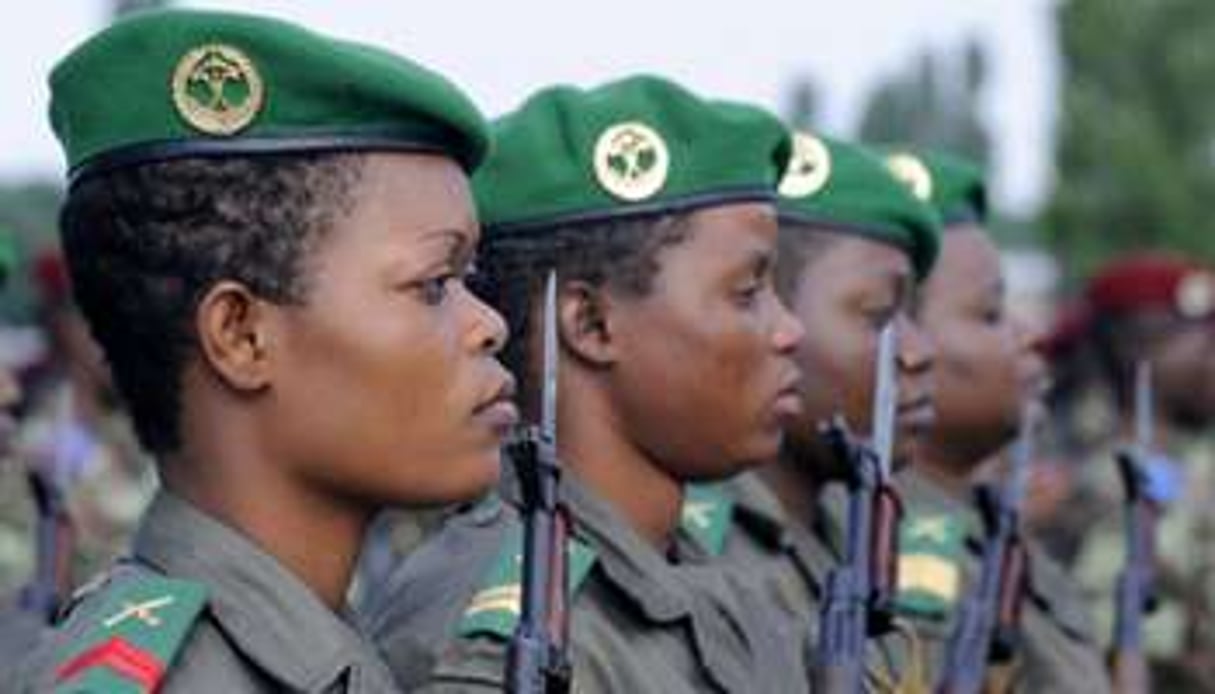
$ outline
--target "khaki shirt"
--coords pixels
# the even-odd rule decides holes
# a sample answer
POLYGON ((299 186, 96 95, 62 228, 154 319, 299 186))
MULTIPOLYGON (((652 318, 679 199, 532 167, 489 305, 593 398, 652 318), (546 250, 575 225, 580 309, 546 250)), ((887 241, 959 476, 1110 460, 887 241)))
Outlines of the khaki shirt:
MULTIPOLYGON (((120 563, 76 597, 61 625, 24 667, 21 691, 47 692, 78 641, 97 636, 97 632, 122 619, 122 614, 106 615, 107 598, 137 582, 164 577, 192 582, 205 588, 205 602, 166 666, 161 692, 223 692, 227 694, 274 692, 359 693, 368 694, 397 691, 390 674, 371 647, 353 627, 325 606, 301 581, 240 534, 168 492, 160 492, 149 509, 135 538, 132 558, 120 563)), ((136 627, 154 630, 173 626, 152 616, 136 627)))
MULTIPOLYGON (((612 507, 573 478, 563 479, 562 494, 570 511, 576 536, 594 555, 593 563, 570 597, 570 654, 576 692, 746 692, 804 692, 804 680, 800 665, 783 659, 765 604, 684 535, 666 557, 634 532, 612 507)), ((374 627, 375 640, 388 652, 408 641, 415 652, 386 656, 401 681, 416 682, 417 639, 398 635, 436 630, 453 638, 443 647, 429 646, 435 664, 424 692, 499 691, 503 685, 507 635, 483 633, 461 634, 459 623, 478 588, 466 582, 468 571, 487 566, 498 549, 491 540, 504 536, 502 526, 519 523, 514 512, 502 512, 490 523, 451 521, 401 569, 409 572, 408 582, 394 577, 392 584, 398 595, 380 600, 381 605, 395 604, 395 620, 376 620, 374 627), (448 599, 441 596, 457 597, 458 610, 435 605, 448 599), (417 621, 394 621, 412 615, 417 621)))
MULTIPOLYGON (((1028 546, 1030 565, 1028 592, 1022 607, 1020 646, 1011 675, 1014 690, 1037 694, 1041 692, 1108 692, 1112 688, 1080 589, 1047 554, 1031 542, 1028 546)), ((911 468, 900 475, 897 483, 909 516, 926 513, 952 514, 960 518, 966 530, 963 555, 958 558, 959 581, 949 609, 937 618, 913 617, 917 632, 925 645, 930 681, 939 682, 960 606, 980 574, 982 553, 982 528, 977 509, 954 498, 922 474, 911 468)))

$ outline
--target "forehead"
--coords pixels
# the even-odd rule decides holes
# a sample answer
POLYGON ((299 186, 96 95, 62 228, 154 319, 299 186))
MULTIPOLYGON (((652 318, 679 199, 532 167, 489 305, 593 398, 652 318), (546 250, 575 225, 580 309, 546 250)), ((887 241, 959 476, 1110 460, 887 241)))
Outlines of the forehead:
POLYGON ((808 259, 804 272, 808 278, 829 280, 833 283, 861 282, 890 278, 901 279, 911 277, 911 263, 905 251, 890 243, 854 234, 824 231, 813 233, 830 234, 832 240, 823 247, 819 257, 808 259))
POLYGON ((741 255, 768 252, 775 246, 777 235, 776 217, 772 206, 764 203, 741 203, 701 209, 689 214, 686 221, 689 229, 689 250, 707 262, 722 261, 741 255))
POLYGON ((943 234, 941 254, 930 278, 930 284, 948 285, 955 290, 971 287, 979 291, 999 284, 1001 275, 1000 256, 994 244, 984 232, 974 227, 960 227, 943 234))
POLYGON ((379 153, 366 156, 351 214, 355 216, 359 214, 388 213, 404 226, 421 230, 450 227, 464 229, 475 226, 475 211, 472 203, 467 176, 454 160, 441 155, 410 153, 379 153))

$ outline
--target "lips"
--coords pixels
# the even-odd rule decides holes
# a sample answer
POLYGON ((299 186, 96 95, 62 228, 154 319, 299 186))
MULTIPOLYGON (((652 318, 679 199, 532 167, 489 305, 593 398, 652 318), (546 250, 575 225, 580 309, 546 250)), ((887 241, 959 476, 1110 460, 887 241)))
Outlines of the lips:
POLYGON ((503 371, 502 376, 498 387, 475 407, 473 412, 474 416, 487 422, 499 435, 504 436, 519 422, 520 416, 518 408, 514 401, 516 387, 514 378, 503 371))
POLYGON ((931 426, 935 421, 936 414, 934 405, 931 396, 923 395, 900 403, 897 410, 898 425, 902 428, 916 430, 922 430, 931 426))
POLYGON ((773 409, 777 416, 783 419, 794 419, 802 413, 803 403, 800 391, 800 377, 792 376, 785 381, 785 385, 778 391, 773 404, 773 409))

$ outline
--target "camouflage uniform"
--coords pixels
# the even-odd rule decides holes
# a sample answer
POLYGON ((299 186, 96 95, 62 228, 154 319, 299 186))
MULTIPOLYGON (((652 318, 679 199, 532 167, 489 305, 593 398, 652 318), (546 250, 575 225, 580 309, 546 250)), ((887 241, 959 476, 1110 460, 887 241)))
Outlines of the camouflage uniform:
MULTIPOLYGON (((1144 619, 1144 645, 1159 683, 1197 688, 1215 685, 1215 667, 1209 655, 1214 644, 1211 621, 1215 595, 1215 451, 1207 440, 1197 437, 1177 445, 1180 481, 1169 485, 1177 494, 1165 503, 1157 525, 1156 544, 1158 558, 1156 580, 1157 608, 1144 619)), ((1108 446, 1096 452, 1082 469, 1082 488, 1077 497, 1089 509, 1089 523, 1074 570, 1093 611, 1102 642, 1108 645, 1112 638, 1115 608, 1114 585, 1125 561, 1124 492, 1115 463, 1116 447, 1108 446)))
POLYGON ((64 383, 54 389, 22 426, 17 443, 18 453, 24 464, 48 469, 64 491, 74 531, 72 574, 77 581, 83 582, 104 569, 127 550, 136 526, 157 486, 154 466, 139 446, 126 414, 112 411, 90 426, 75 414, 74 397, 70 385, 64 383))

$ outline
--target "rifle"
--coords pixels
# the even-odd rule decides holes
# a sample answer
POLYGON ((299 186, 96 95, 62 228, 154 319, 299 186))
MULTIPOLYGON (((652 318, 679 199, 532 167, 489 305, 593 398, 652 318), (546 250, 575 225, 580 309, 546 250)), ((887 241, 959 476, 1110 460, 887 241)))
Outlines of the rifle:
POLYGON ((521 496, 521 513, 524 525, 523 580, 521 615, 508 647, 506 670, 507 691, 513 694, 566 694, 571 689, 572 673, 568 655, 568 617, 566 602, 568 515, 559 500, 560 471, 556 450, 557 349, 556 272, 550 272, 546 283, 543 334, 543 373, 540 424, 523 427, 508 447, 508 454, 516 467, 521 496))
POLYGON ((958 620, 949 642, 942 679, 937 688, 938 694, 974 694, 982 690, 988 663, 1006 665, 1011 661, 1019 643, 1021 609, 1027 586, 1028 559, 1020 528, 1020 515, 1033 454, 1032 446, 1036 420, 1034 407, 1030 404, 1022 414, 1019 436, 1012 449, 1011 466, 1002 490, 988 484, 979 485, 976 490, 976 500, 983 521, 985 538, 978 580, 972 584, 960 608, 958 620))
POLYGON ((1125 518, 1126 562, 1116 584, 1116 612, 1111 667, 1115 690, 1124 694, 1146 694, 1150 689, 1146 656, 1143 650, 1143 615, 1154 608, 1155 527, 1159 508, 1147 492, 1147 464, 1153 452, 1153 397, 1150 366, 1142 361, 1136 365, 1134 406, 1135 412, 1135 440, 1131 447, 1120 450, 1115 456, 1125 490, 1125 518))
POLYGON ((48 625, 52 622, 70 586, 70 559, 73 536, 73 529, 65 498, 61 488, 51 477, 52 473, 37 467, 29 467, 27 477, 37 513, 35 529, 35 569, 33 579, 20 591, 19 602, 21 609, 35 615, 48 625))
POLYGON ((834 454, 845 463, 848 498, 847 507, 848 525, 843 563, 828 573, 820 619, 820 633, 812 676, 816 691, 853 694, 864 691, 864 663, 867 638, 885 633, 894 625, 893 600, 897 583, 897 530, 902 511, 901 501, 890 483, 897 404, 897 326, 891 321, 881 330, 876 366, 876 389, 872 420, 872 436, 869 442, 858 441, 848 430, 845 422, 838 416, 824 429, 823 435, 834 454))

